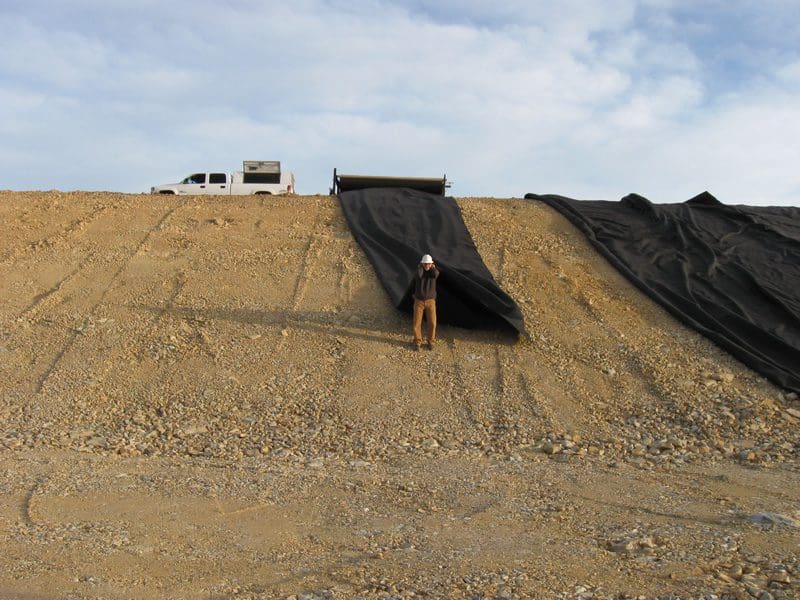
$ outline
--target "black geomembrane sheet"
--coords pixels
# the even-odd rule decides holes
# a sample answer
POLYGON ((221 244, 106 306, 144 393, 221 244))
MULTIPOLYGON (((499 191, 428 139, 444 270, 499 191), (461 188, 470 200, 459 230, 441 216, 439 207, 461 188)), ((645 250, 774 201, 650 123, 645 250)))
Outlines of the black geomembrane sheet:
POLYGON ((509 329, 524 333, 523 317, 517 305, 497 284, 482 260, 462 218, 460 210, 453 198, 405 188, 371 188, 339 193, 339 197, 346 219, 355 238, 365 252, 394 306, 408 313, 412 308, 413 277, 423 254, 431 254, 440 272, 437 288, 437 321, 462 327, 484 329, 509 329))
POLYGON ((655 204, 633 193, 619 201, 582 201, 555 195, 527 194, 526 198, 543 201, 563 214, 585 234, 592 245, 632 282, 682 321, 707 336, 751 368, 784 388, 800 392, 800 209, 793 207, 726 206, 706 192, 681 204, 655 204))

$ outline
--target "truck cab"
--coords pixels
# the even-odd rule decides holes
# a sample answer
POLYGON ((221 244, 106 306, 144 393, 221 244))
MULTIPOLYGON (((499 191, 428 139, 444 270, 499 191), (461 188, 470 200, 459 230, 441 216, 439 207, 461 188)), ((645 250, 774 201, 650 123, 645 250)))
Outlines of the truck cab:
POLYGON ((226 195, 230 193, 230 176, 226 173, 213 173, 196 173, 188 176, 179 183, 174 185, 175 189, 174 193, 190 195, 226 195))

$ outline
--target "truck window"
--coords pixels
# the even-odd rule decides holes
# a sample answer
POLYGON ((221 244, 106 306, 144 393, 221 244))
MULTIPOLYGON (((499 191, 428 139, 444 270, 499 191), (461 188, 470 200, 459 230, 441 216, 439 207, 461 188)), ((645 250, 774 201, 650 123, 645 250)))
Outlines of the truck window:
POLYGON ((181 183, 186 184, 204 184, 206 181, 206 173, 197 173, 190 176, 184 179, 181 183))
POLYGON ((209 177, 209 184, 225 184, 227 181, 227 177, 225 173, 211 173, 209 177))
POLYGON ((280 173, 253 173, 245 172, 243 175, 243 183, 275 184, 279 184, 281 175, 280 173))

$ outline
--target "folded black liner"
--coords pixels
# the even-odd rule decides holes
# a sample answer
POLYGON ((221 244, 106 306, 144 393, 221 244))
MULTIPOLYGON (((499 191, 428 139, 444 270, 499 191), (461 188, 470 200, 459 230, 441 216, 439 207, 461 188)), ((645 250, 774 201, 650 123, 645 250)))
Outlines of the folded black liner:
POLYGON ((725 206, 707 192, 680 204, 655 204, 633 193, 619 201, 582 201, 555 195, 526 194, 526 198, 543 201, 564 215, 585 234, 592 245, 632 282, 683 322, 705 335, 754 370, 784 388, 800 392, 800 209, 792 207, 725 206))
POLYGON ((462 218, 459 207, 452 198, 404 188, 371 188, 339 193, 339 198, 346 218, 356 240, 364 250, 394 306, 408 313, 412 308, 413 277, 423 254, 431 254, 440 271, 437 288, 437 318, 439 322, 466 328, 513 330, 520 333, 524 332, 523 316, 515 302, 498 286, 479 254, 462 218))

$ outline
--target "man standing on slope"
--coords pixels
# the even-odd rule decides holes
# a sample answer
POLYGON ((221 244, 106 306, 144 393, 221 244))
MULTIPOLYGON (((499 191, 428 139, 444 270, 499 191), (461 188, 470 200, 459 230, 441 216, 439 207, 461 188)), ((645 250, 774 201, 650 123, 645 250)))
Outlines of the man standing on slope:
POLYGON ((415 349, 419 350, 422 343, 422 324, 423 312, 427 321, 428 335, 427 339, 428 349, 433 350, 435 341, 436 319, 436 281, 439 275, 439 271, 435 265, 432 258, 429 254, 425 254, 422 258, 416 272, 414 280, 413 326, 414 344, 415 349))

